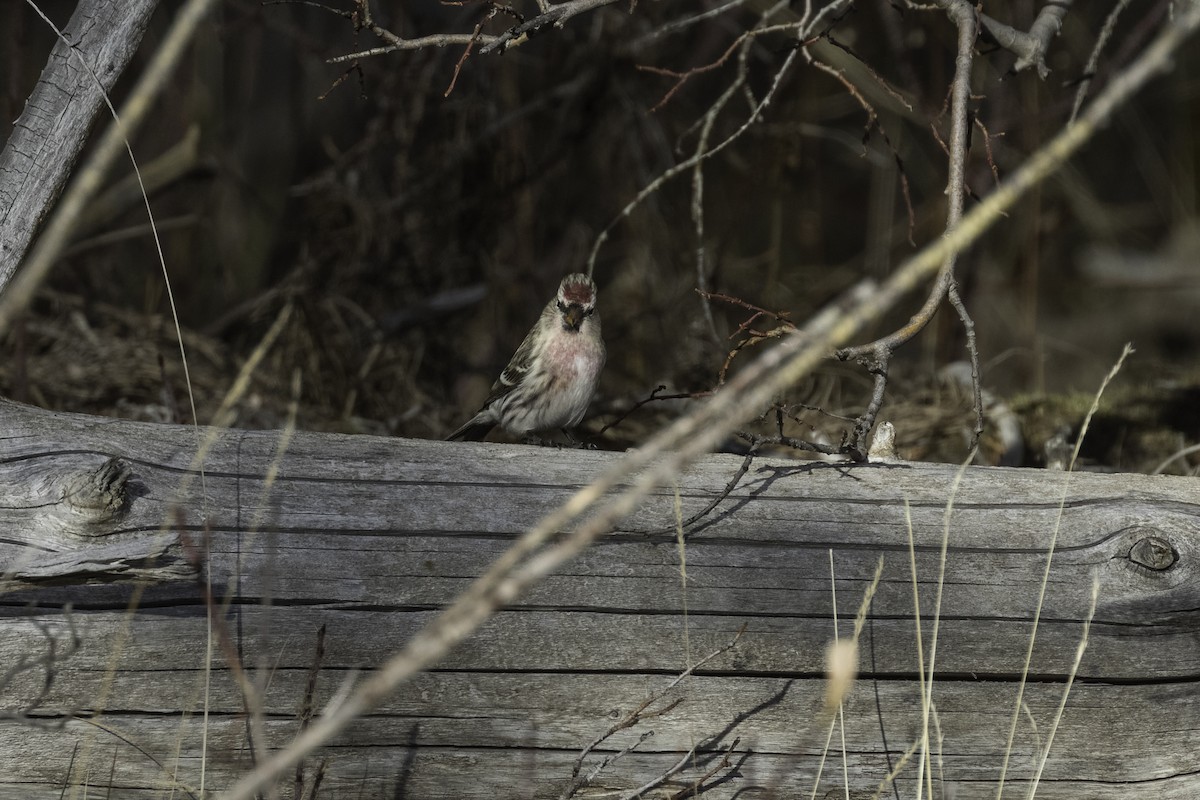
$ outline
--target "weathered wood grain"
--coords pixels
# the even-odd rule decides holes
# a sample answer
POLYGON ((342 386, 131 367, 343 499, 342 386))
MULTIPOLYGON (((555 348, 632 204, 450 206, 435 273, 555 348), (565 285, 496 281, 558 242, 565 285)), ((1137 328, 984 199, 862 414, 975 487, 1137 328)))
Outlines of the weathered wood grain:
POLYGON ((103 108, 103 92, 110 91, 137 49, 158 0, 81 0, 63 32, 72 46, 57 41, 39 80, 0 155, 0 288, 6 285, 24 256, 46 212, 64 187, 98 112, 103 108))
MULTIPOLYGON (((282 747, 296 729, 320 626, 326 631, 314 702, 318 707, 409 639, 534 521, 611 462, 618 454, 297 433, 281 457, 277 432, 206 431, 61 415, 0 402, 0 561, 8 586, 0 601, 0 671, 27 663, 0 691, 0 798, 100 797, 200 797, 201 753, 207 793, 227 785, 250 764, 244 699, 216 636, 211 644, 197 566, 227 606, 220 629, 262 694, 262 748, 282 747), (191 462, 201 441, 212 437, 203 477, 191 462), (268 487, 263 478, 277 461, 279 477, 268 487)), ((868 798, 920 732, 918 667, 905 505, 911 514, 923 630, 928 641, 941 536, 956 469, 929 465, 843 466, 761 460, 713 512, 686 530, 686 588, 682 585, 671 488, 657 493, 617 531, 496 616, 433 671, 416 679, 309 762, 309 776, 328 757, 318 797, 553 798, 568 785, 577 752, 685 667, 745 631, 736 644, 654 706, 683 698, 670 712, 616 734, 583 767, 654 734, 610 766, 579 797, 619 797, 661 774, 699 742, 704 752, 652 797, 671 797, 721 762, 711 751, 732 746, 736 771, 719 770, 704 797, 810 796, 826 731, 819 723, 824 649, 833 636, 828 552, 834 551, 840 634, 844 637, 880 556, 884 574, 860 643, 860 677, 845 706, 850 796, 868 798)), ((934 692, 943 743, 939 775, 959 798, 993 797, 1051 533, 1059 535, 1005 796, 1025 796, 1079 642, 1094 576, 1101 596, 1085 654, 1036 796, 1046 798, 1193 798, 1200 796, 1199 611, 1200 487, 1194 479, 971 468, 954 493, 934 692)), ((679 480, 685 518, 717 498, 742 459, 713 455, 679 480)), ((833 753, 817 796, 843 796, 841 756, 833 753)), ((898 797, 915 797, 912 761, 897 779, 898 797)))

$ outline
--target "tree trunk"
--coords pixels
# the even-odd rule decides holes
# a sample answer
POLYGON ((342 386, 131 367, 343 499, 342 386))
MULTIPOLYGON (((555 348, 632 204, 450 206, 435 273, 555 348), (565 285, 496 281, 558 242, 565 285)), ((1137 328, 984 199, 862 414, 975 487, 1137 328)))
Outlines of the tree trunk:
MULTIPOLYGON (((1200 795, 1197 696, 1200 490, 1195 479, 968 468, 956 487, 956 468, 926 464, 845 465, 757 459, 730 494, 685 530, 686 584, 673 525, 675 491, 663 490, 584 555, 499 613, 434 670, 421 675, 307 762, 302 778, 281 781, 279 795, 374 798, 556 798, 570 786, 578 752, 703 657, 737 640, 586 757, 579 776, 653 732, 632 751, 606 765, 576 797, 621 797, 682 765, 645 797, 673 797, 700 780, 709 798, 811 796, 828 730, 822 715, 825 647, 834 637, 831 556, 840 636, 845 639, 880 558, 883 576, 860 638, 859 679, 845 701, 845 768, 838 731, 817 793, 841 798, 844 768, 854 797, 869 798, 922 732, 918 664, 935 662, 932 775, 959 799, 994 797, 1050 541, 1058 537, 1007 776, 1010 796, 1025 796, 1042 748, 1054 737, 1038 798, 1194 798, 1200 795), (1082 636, 1094 578, 1100 598, 1079 671, 1057 731, 1051 724, 1082 636), (953 498, 936 656, 930 646, 942 533, 953 498), (906 507, 910 517, 924 649, 918 656, 906 507)), ((56 798, 86 785, 96 798, 195 797, 227 787, 261 752, 287 744, 306 705, 317 709, 410 638, 531 524, 620 455, 611 453, 297 433, 281 454, 282 434, 153 425, 46 412, 0 402, 3 438, 0 560, 8 585, 0 605, 0 661, 10 673, 0 695, 0 798, 56 798), (209 636, 205 586, 220 604, 209 636), (192 462, 201 442, 211 443, 202 474, 192 462)), ((684 520, 716 501, 743 460, 716 454, 696 465, 678 484, 684 520)), ((914 798, 917 757, 912 755, 882 796, 914 798)))
POLYGON ((135 52, 159 0, 81 0, 63 32, 72 45, 71 49, 59 39, 54 47, 39 80, 0 155, 0 287, 6 286, 28 249, 39 226, 66 183, 103 101, 103 93, 111 90, 135 52))

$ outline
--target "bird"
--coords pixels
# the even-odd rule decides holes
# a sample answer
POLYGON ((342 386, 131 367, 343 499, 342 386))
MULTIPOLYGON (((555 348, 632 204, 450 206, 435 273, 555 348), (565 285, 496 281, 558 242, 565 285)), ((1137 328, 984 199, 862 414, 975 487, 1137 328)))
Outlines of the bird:
POLYGON ((478 413, 450 435, 447 440, 480 441, 497 425, 516 436, 531 440, 541 433, 561 430, 570 438, 569 430, 580 423, 587 409, 606 358, 606 350, 601 335, 600 316, 596 309, 597 289, 591 278, 581 273, 572 273, 562 279, 555 297, 551 299, 492 387, 489 396, 478 413))

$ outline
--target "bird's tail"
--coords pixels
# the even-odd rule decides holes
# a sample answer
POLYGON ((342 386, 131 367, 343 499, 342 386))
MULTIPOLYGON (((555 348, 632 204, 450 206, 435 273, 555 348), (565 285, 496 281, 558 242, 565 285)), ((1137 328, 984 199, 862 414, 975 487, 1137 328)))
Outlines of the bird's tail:
POLYGON ((477 415, 452 433, 447 437, 447 441, 453 441, 457 440, 466 441, 478 441, 483 439, 495 426, 496 422, 486 421, 479 421, 477 415))

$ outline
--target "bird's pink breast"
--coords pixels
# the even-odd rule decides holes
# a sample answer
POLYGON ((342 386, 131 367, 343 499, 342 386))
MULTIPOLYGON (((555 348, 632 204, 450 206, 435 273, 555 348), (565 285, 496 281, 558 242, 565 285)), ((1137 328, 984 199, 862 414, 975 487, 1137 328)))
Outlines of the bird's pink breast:
POLYGON ((591 377, 601 366, 601 354, 595 344, 579 334, 562 331, 554 336, 548 346, 545 354, 547 367, 558 378, 570 381, 591 377))

